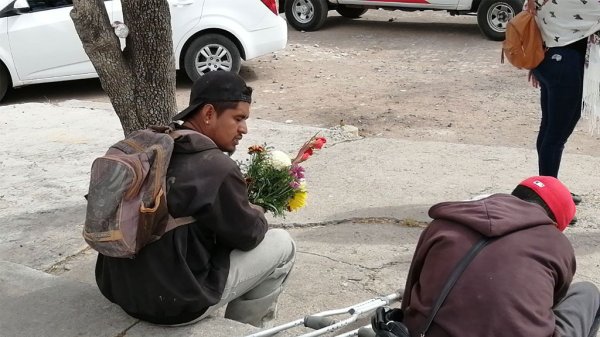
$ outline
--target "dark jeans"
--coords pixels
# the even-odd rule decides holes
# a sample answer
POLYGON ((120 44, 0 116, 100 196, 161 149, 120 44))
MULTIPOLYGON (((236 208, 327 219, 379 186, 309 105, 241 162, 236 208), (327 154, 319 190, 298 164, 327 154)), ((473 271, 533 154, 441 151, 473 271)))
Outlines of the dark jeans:
POLYGON ((600 314, 599 310, 600 304, 600 293, 595 285, 589 282, 578 282, 571 285, 565 297, 562 301, 555 306, 554 311, 557 331, 564 337, 596 337, 600 323, 600 314))
POLYGON ((543 61, 533 72, 541 87, 541 105, 542 115, 540 128, 536 144, 538 155, 539 175, 557 177, 565 143, 573 131, 581 115, 584 62, 585 55, 574 49, 567 47, 555 47, 548 50, 543 61))

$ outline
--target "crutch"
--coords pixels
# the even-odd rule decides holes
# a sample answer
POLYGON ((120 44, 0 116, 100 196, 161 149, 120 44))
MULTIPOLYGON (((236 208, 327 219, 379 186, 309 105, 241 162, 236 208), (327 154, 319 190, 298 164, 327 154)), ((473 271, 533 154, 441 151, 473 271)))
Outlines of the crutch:
MULTIPOLYGON (((386 296, 371 299, 345 308, 330 310, 321 312, 287 323, 268 329, 246 336, 247 337, 264 337, 271 336, 277 333, 294 327, 301 326, 307 327, 316 330, 297 337, 313 337, 322 335, 326 333, 331 332, 346 326, 354 322, 362 315, 373 311, 377 308, 383 306, 388 305, 393 302, 401 300, 403 290, 401 289, 391 294, 386 296), (337 321, 329 316, 343 315, 341 314, 349 314, 350 317, 337 321)), ((365 333, 369 330, 366 326, 344 334, 339 336, 345 337, 358 336, 359 331, 365 333)))
POLYGON ((336 335, 335 337, 376 337, 375 332, 371 326, 371 324, 366 325, 354 330, 346 332, 340 335, 336 335))
POLYGON ((340 335, 336 335, 335 337, 376 337, 376 335, 370 324, 369 324, 360 328, 344 333, 340 335))

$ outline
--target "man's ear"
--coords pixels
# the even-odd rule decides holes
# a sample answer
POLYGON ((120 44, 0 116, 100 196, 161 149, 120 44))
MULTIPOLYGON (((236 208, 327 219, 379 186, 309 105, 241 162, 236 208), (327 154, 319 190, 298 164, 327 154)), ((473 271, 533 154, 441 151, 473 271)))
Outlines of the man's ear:
POLYGON ((213 105, 211 104, 207 104, 203 106, 202 110, 202 114, 203 120, 207 122, 217 117, 216 111, 213 105))

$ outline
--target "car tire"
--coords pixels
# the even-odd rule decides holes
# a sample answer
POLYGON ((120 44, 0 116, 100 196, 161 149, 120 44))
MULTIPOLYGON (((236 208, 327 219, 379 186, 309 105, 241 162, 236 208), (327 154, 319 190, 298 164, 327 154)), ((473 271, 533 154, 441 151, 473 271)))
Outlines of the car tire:
POLYGON ((504 41, 507 22, 523 10, 523 1, 515 0, 483 0, 478 7, 477 15, 478 25, 484 36, 491 40, 498 41, 504 41))
POLYGON ((206 34, 195 39, 189 46, 186 51, 184 58, 184 67, 187 75, 193 82, 206 73, 219 70, 238 73, 241 67, 241 57, 237 46, 228 38, 219 34, 206 34))
POLYGON ((326 20, 327 16, 329 10, 327 0, 285 0, 285 15, 288 23, 297 30, 302 31, 315 31, 322 27, 326 20))
POLYGON ((4 65, 0 63, 0 101, 3 100, 8 91, 11 86, 11 80, 8 71, 4 65))
POLYGON ((336 9, 337 12, 342 16, 346 18, 352 19, 356 19, 360 17, 365 13, 367 12, 367 9, 354 7, 350 7, 343 5, 339 5, 336 9))

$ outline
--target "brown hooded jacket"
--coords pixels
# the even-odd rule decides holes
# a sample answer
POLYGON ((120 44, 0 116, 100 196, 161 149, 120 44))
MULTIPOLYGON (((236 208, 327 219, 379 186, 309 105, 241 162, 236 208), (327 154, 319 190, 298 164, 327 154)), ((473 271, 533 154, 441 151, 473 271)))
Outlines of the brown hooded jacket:
POLYGON ((473 245, 483 237, 495 238, 474 259, 459 278, 437 315, 426 337, 545 337, 558 336, 555 331, 555 320, 552 309, 565 295, 575 272, 575 260, 574 251, 568 239, 557 228, 542 207, 506 194, 497 194, 487 198, 475 201, 439 203, 430 209, 429 214, 433 220, 420 237, 409 272, 402 305, 405 310, 405 323, 413 336, 419 336, 432 307, 454 267, 473 245))

